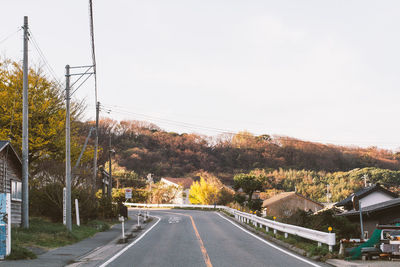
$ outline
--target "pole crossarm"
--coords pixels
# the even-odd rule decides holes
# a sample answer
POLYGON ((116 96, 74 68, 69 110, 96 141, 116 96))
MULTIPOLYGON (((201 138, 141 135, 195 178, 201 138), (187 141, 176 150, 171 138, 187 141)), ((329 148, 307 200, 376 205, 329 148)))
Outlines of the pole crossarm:
POLYGON ((90 68, 94 66, 92 65, 84 65, 82 66, 71 66, 70 69, 87 68, 90 68))
MULTIPOLYGON (((85 73, 70 74, 70 76, 76 76, 81 75, 82 76, 88 74, 94 74, 94 72, 89 72, 91 73, 87 72, 83 72, 85 73)), ((77 82, 76 80, 75 83, 71 85, 71 87, 77 82)))

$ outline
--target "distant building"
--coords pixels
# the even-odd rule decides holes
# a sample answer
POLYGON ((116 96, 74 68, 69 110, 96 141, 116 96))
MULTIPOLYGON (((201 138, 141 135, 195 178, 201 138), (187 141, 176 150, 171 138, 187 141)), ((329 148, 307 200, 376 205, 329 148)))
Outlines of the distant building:
POLYGON ((160 182, 161 182, 167 185, 176 187, 179 191, 177 192, 176 196, 172 202, 172 204, 190 204, 189 198, 189 194, 190 188, 194 181, 194 179, 190 178, 173 178, 167 177, 165 178, 161 178, 160 182))
POLYGON ((343 207, 347 211, 354 210, 354 205, 358 205, 358 203, 353 203, 354 199, 361 202, 362 208, 366 207, 397 198, 397 194, 394 193, 384 188, 378 183, 377 184, 362 189, 352 194, 345 199, 335 204, 336 207, 343 207))
POLYGON ((315 212, 324 208, 322 204, 305 197, 295 192, 283 192, 272 197, 268 199, 263 201, 263 208, 266 208, 266 212, 268 216, 284 217, 288 217, 290 216, 299 209, 301 210, 315 212))
POLYGON ((344 200, 335 204, 335 206, 344 208, 347 212, 337 215, 346 217, 351 221, 360 225, 360 204, 361 206, 364 234, 365 239, 372 234, 377 224, 392 224, 400 222, 400 198, 394 193, 384 188, 378 184, 364 188, 352 194, 344 200))
POLYGON ((14 149, 11 144, 7 141, 0 141, 0 193, 9 193, 11 196, 11 223, 14 225, 20 225, 21 221, 21 214, 22 192, 22 163, 19 157, 14 149))

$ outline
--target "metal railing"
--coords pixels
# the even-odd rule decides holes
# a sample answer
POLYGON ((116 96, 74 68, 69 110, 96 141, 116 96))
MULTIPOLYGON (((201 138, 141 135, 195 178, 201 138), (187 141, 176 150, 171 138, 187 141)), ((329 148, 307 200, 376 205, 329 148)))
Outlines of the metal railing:
POLYGON ((130 203, 126 202, 125 205, 133 207, 156 208, 215 208, 223 210, 234 216, 236 220, 246 223, 250 223, 257 227, 265 228, 267 232, 271 229, 273 230, 275 234, 279 231, 283 233, 286 239, 289 233, 290 234, 295 236, 299 236, 306 239, 318 242, 318 246, 321 246, 321 244, 327 244, 329 247, 329 251, 333 251, 333 247, 336 243, 336 237, 335 233, 328 233, 294 225, 287 224, 264 218, 256 216, 257 215, 244 212, 224 206, 220 205, 204 205, 182 204, 152 204, 134 203, 130 203))

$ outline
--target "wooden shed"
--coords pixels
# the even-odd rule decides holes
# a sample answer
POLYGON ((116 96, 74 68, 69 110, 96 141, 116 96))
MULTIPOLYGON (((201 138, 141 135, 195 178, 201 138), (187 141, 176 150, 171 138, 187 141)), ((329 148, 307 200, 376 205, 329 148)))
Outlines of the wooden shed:
POLYGON ((22 164, 21 160, 9 141, 0 141, 0 193, 9 193, 11 196, 11 224, 20 226, 21 222, 21 215, 22 193, 22 164))

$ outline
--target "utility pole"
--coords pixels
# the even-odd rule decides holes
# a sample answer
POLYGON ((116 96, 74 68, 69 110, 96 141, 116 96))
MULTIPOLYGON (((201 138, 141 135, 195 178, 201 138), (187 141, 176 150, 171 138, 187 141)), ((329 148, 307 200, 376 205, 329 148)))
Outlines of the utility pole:
POLYGON ((29 228, 29 191, 28 193, 29 185, 29 168, 28 157, 29 153, 28 126, 28 37, 29 39, 28 30, 28 17, 24 15, 24 23, 23 30, 24 28, 23 49, 23 112, 22 135, 22 224, 23 228, 29 228))
POLYGON ((65 70, 66 68, 66 76, 65 74, 66 80, 66 182, 65 180, 66 186, 66 226, 68 231, 72 230, 71 204, 71 168, 70 145, 70 66, 66 64, 65 70))
POLYGON ((329 190, 330 186, 331 185, 327 184, 327 196, 326 194, 327 199, 327 203, 330 203, 330 198, 331 196, 329 190))
POLYGON ((111 133, 110 131, 109 144, 109 185, 108 187, 109 189, 107 193, 108 193, 108 196, 111 200, 112 194, 112 189, 113 185, 112 180, 112 153, 114 152, 111 147, 111 133))
POLYGON ((360 219, 361 235, 361 240, 365 239, 364 238, 364 229, 363 225, 362 212, 362 203, 359 199, 359 207, 360 219))
POLYGON ((368 175, 366 174, 364 174, 362 178, 364 179, 364 186, 366 189, 367 185, 367 181, 368 175))
POLYGON ((99 120, 99 116, 100 102, 97 102, 96 105, 96 118, 95 135, 94 154, 94 158, 93 169, 94 173, 93 174, 93 182, 94 192, 96 188, 97 176, 97 163, 98 145, 98 132, 99 120))

